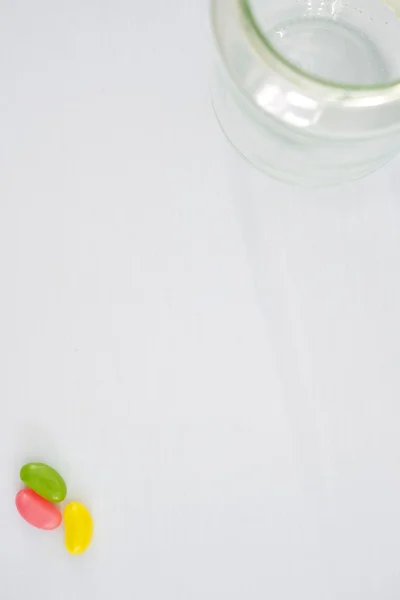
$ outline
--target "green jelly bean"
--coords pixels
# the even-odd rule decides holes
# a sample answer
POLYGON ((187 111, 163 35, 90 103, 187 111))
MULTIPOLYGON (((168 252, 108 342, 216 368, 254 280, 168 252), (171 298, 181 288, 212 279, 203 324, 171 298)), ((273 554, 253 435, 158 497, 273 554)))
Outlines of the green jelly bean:
POLYGON ((39 495, 49 501, 55 503, 63 501, 67 495, 67 490, 65 482, 58 472, 51 467, 45 464, 36 462, 32 462, 24 465, 21 469, 20 473, 20 477, 22 481, 26 486, 34 491, 39 495))

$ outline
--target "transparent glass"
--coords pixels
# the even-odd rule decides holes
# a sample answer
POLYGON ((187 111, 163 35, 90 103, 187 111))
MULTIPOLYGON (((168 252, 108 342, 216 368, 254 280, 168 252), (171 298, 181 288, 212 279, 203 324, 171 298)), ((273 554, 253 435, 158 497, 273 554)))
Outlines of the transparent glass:
POLYGON ((375 170, 395 156, 400 148, 400 0, 346 0, 212 0, 212 22, 216 46, 216 70, 212 85, 213 104, 221 126, 235 147, 256 167, 281 180, 312 186, 329 185, 359 178, 375 170))

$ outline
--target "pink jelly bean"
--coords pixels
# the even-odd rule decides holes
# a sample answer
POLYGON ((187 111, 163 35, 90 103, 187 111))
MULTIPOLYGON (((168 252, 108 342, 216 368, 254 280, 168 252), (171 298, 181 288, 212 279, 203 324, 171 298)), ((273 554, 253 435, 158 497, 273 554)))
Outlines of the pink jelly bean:
POLYGON ((17 509, 21 516, 30 524, 40 529, 49 530, 55 529, 61 524, 62 516, 60 512, 55 506, 32 490, 27 488, 19 491, 16 496, 15 501, 17 509))

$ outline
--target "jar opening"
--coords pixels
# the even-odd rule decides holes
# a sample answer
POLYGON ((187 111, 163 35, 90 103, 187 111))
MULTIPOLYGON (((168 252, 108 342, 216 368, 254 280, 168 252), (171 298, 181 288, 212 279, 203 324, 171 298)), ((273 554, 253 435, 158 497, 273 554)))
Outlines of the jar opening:
POLYGON ((280 0, 278 4, 272 0, 237 0, 245 29, 262 53, 268 55, 300 77, 325 86, 352 91, 365 92, 390 90, 400 85, 400 20, 395 12, 378 0, 280 0))

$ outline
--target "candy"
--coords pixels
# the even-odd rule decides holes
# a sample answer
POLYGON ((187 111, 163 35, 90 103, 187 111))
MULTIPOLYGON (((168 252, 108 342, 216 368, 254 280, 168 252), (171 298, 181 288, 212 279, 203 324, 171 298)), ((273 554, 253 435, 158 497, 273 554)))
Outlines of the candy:
POLYGON ((60 502, 65 499, 67 492, 66 484, 61 476, 51 467, 42 463, 33 462, 25 465, 21 468, 20 475, 21 480, 25 485, 50 502, 60 502))
POLYGON ((91 541, 93 533, 93 523, 91 515, 85 506, 78 502, 71 502, 66 507, 64 511, 65 543, 67 550, 72 554, 77 555, 86 551, 91 541))
POLYGON ((49 530, 55 529, 61 524, 62 516, 59 510, 49 502, 37 494, 31 489, 21 489, 16 496, 15 501, 17 509, 21 516, 30 524, 40 529, 49 530))

